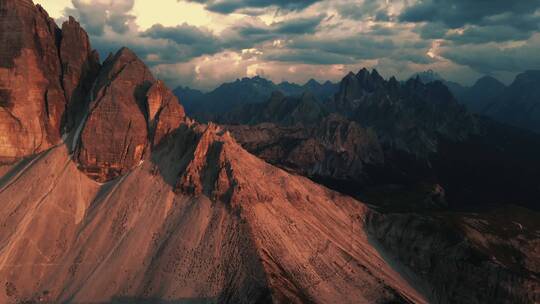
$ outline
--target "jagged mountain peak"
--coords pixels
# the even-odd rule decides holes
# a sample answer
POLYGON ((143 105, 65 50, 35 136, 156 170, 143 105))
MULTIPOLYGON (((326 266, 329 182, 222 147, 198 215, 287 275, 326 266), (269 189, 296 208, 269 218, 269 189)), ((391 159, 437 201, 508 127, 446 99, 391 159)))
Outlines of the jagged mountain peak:
POLYGON ((506 86, 501 82, 497 79, 492 76, 486 75, 477 80, 474 84, 470 89, 471 90, 489 90, 486 92, 481 92, 491 96, 491 92, 493 92, 493 94, 497 94, 501 92, 506 86))
POLYGON ((308 80, 304 85, 304 87, 317 87, 321 86, 321 83, 320 83, 316 80, 312 78, 308 80))
POLYGON ((517 75, 511 86, 525 85, 535 83, 540 83, 540 70, 529 70, 524 72, 517 75))
POLYGON ((429 69, 429 70, 413 74, 409 79, 416 78, 418 77, 423 83, 428 83, 436 81, 446 82, 445 81, 442 76, 438 74, 438 73, 431 69, 429 69))

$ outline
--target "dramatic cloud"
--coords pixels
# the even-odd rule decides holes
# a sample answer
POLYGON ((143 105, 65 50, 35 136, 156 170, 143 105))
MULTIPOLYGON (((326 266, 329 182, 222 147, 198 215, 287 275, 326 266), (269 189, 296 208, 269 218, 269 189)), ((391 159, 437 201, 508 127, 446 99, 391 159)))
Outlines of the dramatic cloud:
POLYGON ((540 6, 540 0, 477 0, 473 1, 469 0, 422 0, 409 7, 401 14, 400 19, 404 21, 415 22, 442 22, 451 28, 458 28, 468 24, 480 24, 489 22, 490 18, 507 14, 515 16, 529 15, 534 13, 540 6))
POLYGON ((82 0, 72 0, 73 8, 66 8, 66 14, 76 17, 84 26, 87 31, 93 35, 102 35, 104 32, 105 26, 110 26, 115 32, 123 34, 128 31, 129 24, 134 21, 136 17, 128 13, 133 9, 135 0, 99 0, 90 2, 82 0))
POLYGON ((191 2, 195 2, 205 4, 205 6, 208 10, 224 14, 230 13, 243 10, 247 10, 251 8, 257 8, 276 7, 289 10, 297 10, 305 8, 322 0, 188 0, 191 2))
POLYGON ((494 43, 470 46, 463 46, 443 48, 440 55, 459 64, 468 66, 482 73, 488 74, 499 71, 510 72, 523 71, 540 67, 540 56, 538 56, 538 50, 540 50, 540 34, 536 34, 531 40, 526 43, 515 45, 501 46, 494 43))
POLYGON ((206 29, 188 25, 184 23, 184 24, 174 27, 165 27, 160 24, 155 25, 141 34, 142 37, 149 37, 155 39, 166 39, 176 44, 180 50, 180 48, 184 49, 184 58, 189 58, 198 57, 202 55, 214 54, 222 50, 223 50, 222 42, 210 31, 206 29))
POLYGON ((171 86, 187 85, 208 90, 222 82, 248 76, 262 75, 278 82, 283 80, 303 82, 313 77, 323 80, 338 80, 350 70, 357 70, 364 66, 377 69, 385 76, 395 75, 404 79, 417 72, 431 68, 450 80, 467 83, 484 74, 504 75, 506 80, 526 69, 540 69, 536 53, 540 46, 540 0, 476 0, 276 0, 162 0, 158 2, 141 0, 35 0, 54 12, 63 11, 61 15, 53 15, 61 21, 71 14, 79 20, 89 33, 93 45, 104 57, 123 46, 133 49, 153 70, 159 77, 168 81, 171 86))

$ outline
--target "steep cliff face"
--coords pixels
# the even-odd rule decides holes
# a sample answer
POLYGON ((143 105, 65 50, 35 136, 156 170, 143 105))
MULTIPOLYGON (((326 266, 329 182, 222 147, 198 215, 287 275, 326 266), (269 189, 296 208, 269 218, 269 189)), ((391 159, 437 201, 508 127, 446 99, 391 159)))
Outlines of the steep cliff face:
MULTIPOLYGON (((63 25, 63 32, 40 6, 36 6, 29 0, 1 0, 0 5, 0 162, 7 163, 14 162, 23 157, 43 151, 59 142, 66 122, 66 108, 76 88, 87 87, 99 64, 98 60, 91 53, 87 37, 72 19, 63 25)), ((78 92, 76 99, 84 98, 78 92)))
POLYGON ((152 135, 152 145, 159 145, 165 137, 178 128, 185 119, 185 111, 175 95, 166 87, 162 81, 156 81, 148 91, 146 98, 147 98, 148 122, 150 131, 152 135))
POLYGON ((129 50, 124 48, 114 56, 107 59, 96 81, 96 85, 92 92, 92 99, 87 119, 83 123, 82 130, 79 137, 75 154, 81 169, 99 181, 106 181, 126 173, 141 161, 148 144, 148 134, 146 104, 146 92, 155 80, 145 65, 129 50))
POLYGON ((41 7, 35 7, 31 1, 1 0, 0 7, 0 87, 2 101, 0 105, 0 154, 2 162, 9 162, 14 161, 21 157, 45 150, 60 139, 60 127, 65 105, 65 99, 60 81, 61 77, 61 67, 57 44, 60 38, 60 31, 54 22, 41 7))
POLYGON ((68 107, 68 112, 65 126, 67 130, 74 128, 76 123, 80 121, 81 117, 77 117, 78 114, 83 113, 89 102, 89 95, 100 68, 99 56, 96 50, 92 50, 87 33, 81 28, 79 23, 71 17, 62 26, 62 37, 59 49, 62 67, 62 83, 68 107))
POLYGON ((138 165, 153 146, 158 144, 185 120, 185 116, 183 108, 170 90, 164 86, 162 82, 156 81, 144 63, 129 49, 123 48, 116 54, 106 60, 96 80, 95 85, 91 92, 91 98, 87 118, 82 120, 80 124, 80 135, 76 134, 74 140, 76 145, 75 156, 81 170, 98 181, 104 182, 125 174, 138 165))

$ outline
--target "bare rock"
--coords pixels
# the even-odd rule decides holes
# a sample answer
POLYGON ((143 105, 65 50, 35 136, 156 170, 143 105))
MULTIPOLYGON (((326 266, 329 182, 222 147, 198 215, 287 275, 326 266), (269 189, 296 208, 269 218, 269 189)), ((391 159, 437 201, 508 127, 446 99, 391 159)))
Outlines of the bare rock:
POLYGON ((99 56, 97 52, 91 48, 90 42, 87 33, 81 28, 79 23, 71 16, 68 21, 64 22, 62 26, 62 37, 59 50, 62 67, 62 83, 68 107, 67 128, 69 130, 73 128, 78 116, 83 113, 88 101, 88 97, 94 81, 100 69, 99 56))
POLYGON ((44 150, 52 146, 60 140, 60 131, 66 103, 60 80, 62 71, 57 47, 61 36, 60 30, 55 23, 40 6, 35 6, 30 0, 1 0, 0 5, 0 162, 12 162, 24 157, 44 150))
POLYGON ((152 141, 153 145, 157 145, 168 135, 173 131, 178 128, 185 119, 185 114, 183 106, 179 102, 176 96, 166 87, 162 81, 157 81, 149 90, 147 94, 148 114, 149 129, 153 135, 152 141))
POLYGON ((146 93, 155 80, 146 66, 134 53, 127 48, 123 48, 114 56, 106 61, 98 77, 93 94, 96 98, 91 102, 89 113, 80 136, 75 156, 79 164, 80 169, 93 178, 99 181, 106 181, 126 173, 140 162, 148 146, 148 135, 146 105, 146 93))
POLYGON ((375 133, 370 130, 362 128, 356 123, 333 114, 323 119, 318 125, 305 125, 283 126, 265 123, 253 126, 225 126, 242 146, 252 153, 271 163, 309 177, 320 177, 329 179, 363 181, 366 177, 365 166, 369 164, 381 164, 384 160, 384 155, 375 133))

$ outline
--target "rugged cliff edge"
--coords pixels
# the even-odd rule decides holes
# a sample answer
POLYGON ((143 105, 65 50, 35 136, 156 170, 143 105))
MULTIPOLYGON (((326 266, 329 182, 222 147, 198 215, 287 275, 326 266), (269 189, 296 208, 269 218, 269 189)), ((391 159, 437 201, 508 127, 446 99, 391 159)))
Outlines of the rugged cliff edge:
POLYGON ((91 52, 87 35, 73 19, 66 21, 61 30, 40 6, 34 6, 31 0, 12 1, 0 0, 0 163, 12 163, 22 158, 45 150, 58 143, 68 124, 68 107, 80 107, 84 99, 85 92, 91 84, 90 80, 100 66, 96 53, 91 52))

